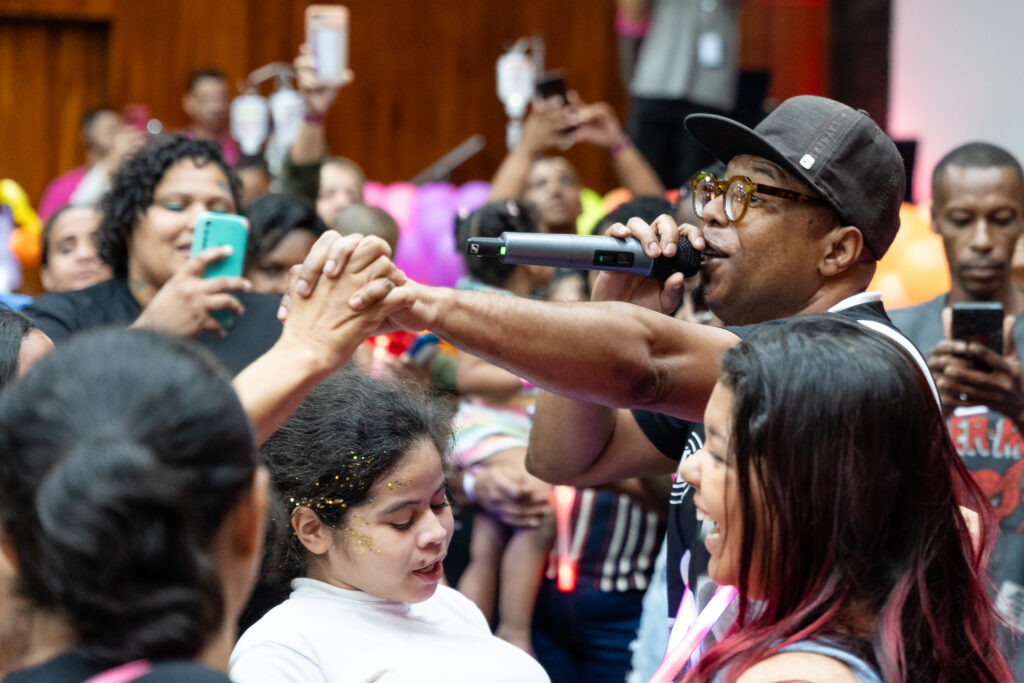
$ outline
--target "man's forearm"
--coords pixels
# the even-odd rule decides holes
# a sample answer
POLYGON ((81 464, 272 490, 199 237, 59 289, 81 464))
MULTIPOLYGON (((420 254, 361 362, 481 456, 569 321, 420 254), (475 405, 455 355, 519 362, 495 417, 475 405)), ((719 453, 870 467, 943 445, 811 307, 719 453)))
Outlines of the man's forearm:
POLYGON ((526 467, 531 474, 550 483, 583 486, 602 484, 606 481, 583 480, 584 473, 592 470, 595 462, 606 447, 611 437, 615 422, 616 408, 583 402, 548 392, 542 391, 537 401, 527 454, 526 467))
POLYGON ((644 407, 691 419, 701 420, 705 403, 718 377, 718 359, 722 351, 738 341, 734 335, 723 330, 685 323, 635 305, 617 302, 569 303, 544 302, 483 292, 422 287, 417 307, 428 316, 424 323, 448 341, 555 393, 593 403, 624 408, 644 407))

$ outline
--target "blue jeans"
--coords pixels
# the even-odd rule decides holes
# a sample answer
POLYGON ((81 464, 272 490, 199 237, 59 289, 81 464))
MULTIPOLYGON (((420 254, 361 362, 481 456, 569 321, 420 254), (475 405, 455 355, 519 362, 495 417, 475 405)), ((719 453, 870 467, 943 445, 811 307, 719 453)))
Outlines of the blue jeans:
POLYGON ((559 592, 554 581, 543 579, 537 599, 533 622, 533 646, 538 659, 554 683, 623 683, 631 666, 630 642, 637 636, 644 591, 604 592, 582 577, 572 593, 559 592))

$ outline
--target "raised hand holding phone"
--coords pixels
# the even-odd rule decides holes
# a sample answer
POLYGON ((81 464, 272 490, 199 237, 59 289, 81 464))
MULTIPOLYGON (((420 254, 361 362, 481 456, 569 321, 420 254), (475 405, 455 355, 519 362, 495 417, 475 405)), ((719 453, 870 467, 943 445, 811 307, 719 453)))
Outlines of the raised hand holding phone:
POLYGON ((957 304, 943 312, 943 323, 948 337, 937 344, 928 357, 929 367, 934 377, 944 407, 948 409, 984 406, 1003 414, 1018 424, 1018 428, 1024 427, 1024 384, 1019 357, 1016 351, 1013 335, 1014 317, 1003 315, 1002 305, 996 303, 992 305, 957 304))
POLYGON ((156 329, 186 337, 194 337, 205 329, 221 336, 228 334, 222 324, 213 316, 213 312, 228 312, 233 315, 243 315, 245 308, 230 292, 251 290, 251 282, 241 277, 227 276, 203 277, 204 272, 211 264, 232 256, 235 250, 232 245, 221 245, 208 248, 191 257, 159 290, 132 326, 156 329))
POLYGON ((349 19, 348 9, 341 5, 312 5, 307 7, 305 15, 306 25, 306 43, 310 49, 317 78, 323 85, 339 87, 347 83, 349 19))

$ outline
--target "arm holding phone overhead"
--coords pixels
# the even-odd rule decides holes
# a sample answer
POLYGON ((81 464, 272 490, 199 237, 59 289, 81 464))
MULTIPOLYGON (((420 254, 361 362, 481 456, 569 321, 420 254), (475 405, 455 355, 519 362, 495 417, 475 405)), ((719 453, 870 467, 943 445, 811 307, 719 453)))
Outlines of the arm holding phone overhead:
POLYGON ((603 101, 587 105, 581 105, 578 110, 579 125, 575 134, 577 141, 588 142, 601 146, 608 150, 619 182, 635 196, 664 196, 666 189, 650 164, 625 134, 611 106, 603 101))
POLYGON ((519 199, 524 195, 530 170, 534 162, 543 156, 550 149, 572 141, 572 134, 563 132, 574 125, 574 113, 566 107, 563 99, 559 95, 546 99, 535 99, 523 124, 522 136, 518 145, 508 153, 493 177, 491 183, 490 200, 519 199))
POLYGON ((296 139, 289 151, 289 162, 299 165, 319 163, 326 152, 326 142, 324 118, 341 88, 349 84, 353 78, 353 73, 348 67, 348 47, 349 21, 347 8, 339 5, 310 5, 306 11, 306 40, 300 47, 300 53, 293 62, 298 90, 306 106, 306 114, 296 139))
POLYGON ((558 147, 565 148, 577 142, 586 142, 603 147, 608 151, 619 182, 635 196, 653 195, 664 196, 665 188, 652 167, 626 136, 612 107, 604 102, 585 104, 574 91, 565 91, 564 79, 556 77, 538 84, 538 92, 545 98, 533 100, 530 113, 524 122, 521 143, 507 155, 492 180, 490 200, 521 198, 526 190, 527 180, 533 163, 550 149, 558 147))

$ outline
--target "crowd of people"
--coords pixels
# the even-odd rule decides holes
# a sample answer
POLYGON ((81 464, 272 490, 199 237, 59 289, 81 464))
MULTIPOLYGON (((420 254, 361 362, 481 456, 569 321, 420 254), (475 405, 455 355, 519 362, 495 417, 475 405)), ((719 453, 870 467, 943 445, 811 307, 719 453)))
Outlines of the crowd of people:
POLYGON ((104 681, 703 681, 1009 681, 1024 677, 1022 508, 1024 295, 1012 280, 1011 259, 1024 226, 1024 173, 1018 160, 997 145, 976 141, 951 150, 934 169, 932 221, 946 248, 953 288, 935 300, 889 314, 868 284, 897 233, 907 175, 895 144, 866 113, 807 94, 783 101, 753 128, 719 112, 734 93, 715 68, 733 68, 735 1, 655 14, 657 43, 692 11, 723 32, 718 60, 694 55, 709 75, 656 92, 658 44, 644 49, 634 82, 633 138, 669 124, 683 158, 648 161, 650 140, 634 146, 609 104, 557 97, 533 102, 518 143, 494 172, 489 203, 455 219, 456 242, 514 232, 575 234, 582 209, 577 170, 551 151, 582 143, 600 146, 632 199, 599 221, 593 232, 638 240, 649 257, 674 256, 684 238, 703 256, 699 277, 564 270, 466 257, 466 276, 453 289, 412 281, 392 261, 401 231, 387 211, 363 204, 364 172, 354 161, 327 153, 325 117, 343 86, 321 84, 305 48, 294 63, 307 114, 278 174, 240 153, 227 128, 228 81, 214 68, 195 72, 182 102, 194 125, 150 140, 107 109, 83 117, 87 164, 54 180, 43 201, 42 294, 20 311, 0 307, 0 667, 9 683, 104 681), (197 218, 205 212, 243 214, 250 225, 243 275, 203 277, 232 247, 192 248, 197 218), (952 335, 952 305, 1000 303, 1004 314, 1002 351, 952 335), (399 356, 384 350, 401 333, 416 343, 399 356), (686 168, 676 204, 665 194, 686 168))

